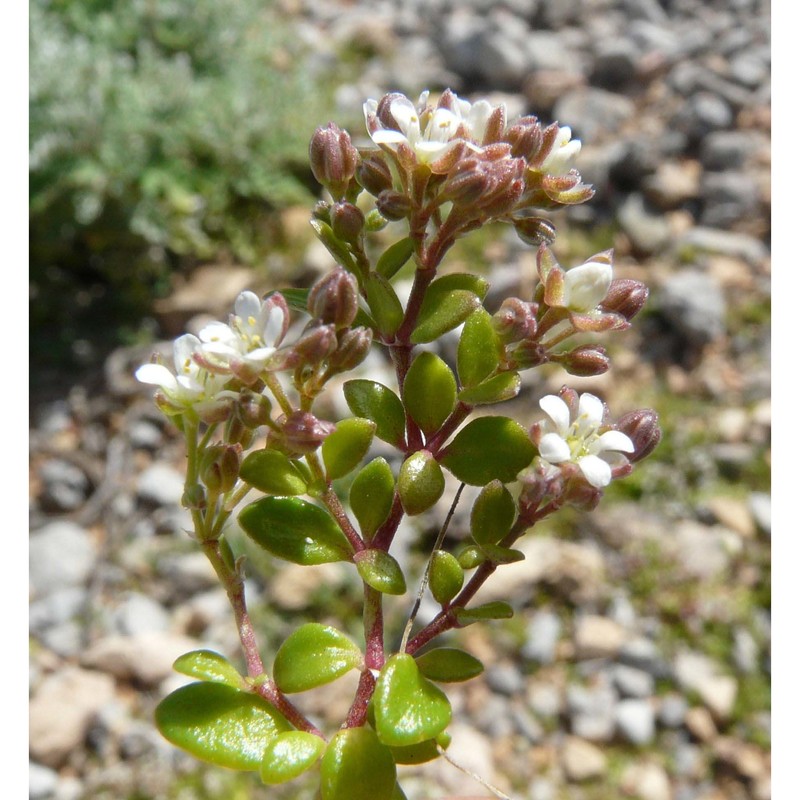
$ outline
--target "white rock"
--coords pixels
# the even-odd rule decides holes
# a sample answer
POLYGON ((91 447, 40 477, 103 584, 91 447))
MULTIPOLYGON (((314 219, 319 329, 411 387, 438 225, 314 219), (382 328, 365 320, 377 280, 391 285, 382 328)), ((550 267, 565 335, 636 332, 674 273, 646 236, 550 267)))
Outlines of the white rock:
POLYGON ((663 767, 654 763, 630 764, 623 773, 621 781, 622 788, 625 793, 639 800, 671 800, 672 795, 669 779, 663 767))
POLYGON ((600 778, 605 775, 607 767, 607 758, 601 749, 587 741, 575 736, 566 736, 561 752, 561 762, 567 779, 572 782, 581 782, 600 778))
POLYGON ((616 656, 628 637, 624 628, 612 620, 605 617, 594 615, 586 615, 577 621, 575 628, 574 637, 577 658, 581 659, 600 658, 605 657, 612 658, 616 656))
POLYGON ((47 677, 34 693, 29 706, 29 726, 30 752, 34 760, 53 768, 59 768, 73 750, 80 748, 92 720, 102 707, 114 698, 114 679, 99 672, 69 666, 47 677))
POLYGON ((35 596, 43 596, 58 590, 83 585, 91 575, 96 563, 96 550, 90 534, 80 526, 68 521, 52 522, 29 537, 29 571, 31 592, 35 596))
POLYGON ((704 703, 718 719, 726 719, 732 711, 739 685, 734 677, 723 674, 721 667, 713 660, 701 654, 688 651, 683 651, 677 655, 674 664, 674 671, 676 679, 682 688, 697 692, 704 703))
POLYGON ((653 707, 647 700, 637 699, 627 699, 618 703, 615 709, 616 722, 620 734, 628 741, 637 745, 642 745, 651 742, 655 735, 655 717, 653 707))

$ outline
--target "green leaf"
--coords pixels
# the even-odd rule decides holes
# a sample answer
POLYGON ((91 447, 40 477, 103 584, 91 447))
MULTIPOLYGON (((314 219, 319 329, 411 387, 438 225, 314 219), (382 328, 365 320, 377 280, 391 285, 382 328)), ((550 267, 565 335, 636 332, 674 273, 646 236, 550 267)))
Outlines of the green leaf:
POLYGON ((404 510, 410 517, 424 512, 434 505, 443 494, 445 486, 445 479, 440 466, 430 453, 425 450, 420 450, 409 456, 402 464, 398 478, 398 491, 404 510))
POLYGON ((405 747, 392 747, 391 751, 396 764, 409 765, 416 765, 429 762, 439 757, 436 739, 429 739, 418 744, 403 746, 405 747))
POLYGON ((363 550, 355 554, 354 559, 359 574, 366 584, 382 593, 393 595, 403 595, 406 591, 406 582, 401 568, 397 561, 387 552, 379 550, 363 550))
POLYGON ((310 565, 349 560, 352 556, 352 548, 333 517, 321 508, 301 499, 292 497, 264 497, 245 507, 239 515, 240 525, 257 544, 273 555, 296 564, 310 565))
POLYGON ((365 282, 367 301, 371 314, 375 321, 380 332, 388 336, 392 336, 400 326, 403 320, 404 312, 402 305, 394 290, 386 279, 382 275, 375 273, 370 273, 365 282))
POLYGON ((463 387, 471 387, 477 385, 493 373, 499 367, 503 354, 503 346, 492 325, 492 318, 485 309, 479 308, 468 317, 462 330, 457 353, 457 368, 460 381, 463 387))
POLYGON ((504 372, 487 379, 472 387, 464 389, 459 393, 458 398, 461 402, 470 405, 492 404, 502 402, 516 397, 519 393, 521 386, 521 380, 519 374, 515 372, 504 372))
POLYGON ((413 657, 402 652, 393 656, 386 662, 377 681, 373 698, 376 728, 378 736, 383 743, 393 747, 413 745, 435 737, 447 728, 452 716, 450 704, 443 692, 422 675, 413 657))
POLYGON ((494 619, 508 619, 514 616, 513 608, 507 602, 501 601, 495 601, 471 608, 456 608, 455 613, 459 626, 465 626, 478 621, 494 619))
POLYGON ((502 540, 510 531, 516 515, 516 505, 510 491, 498 480, 494 480, 485 486, 480 492, 473 505, 470 517, 470 531, 473 538, 479 545, 495 544, 502 540))
POLYGON ((435 300, 429 302, 430 293, 437 283, 433 282, 421 306, 417 324, 409 339, 415 344, 425 343, 434 341, 466 320, 469 315, 480 305, 480 299, 473 292, 461 289, 455 289, 444 293, 440 292, 435 293, 435 300))
POLYGON ((233 664, 220 654, 210 650, 203 649, 194 651, 181 655, 173 664, 173 668, 178 672, 200 680, 224 684, 237 689, 242 689, 246 687, 243 678, 233 664))
POLYGON ((430 303, 437 302, 448 293, 455 290, 464 290, 475 294, 481 301, 485 298, 489 288, 489 282, 481 276, 468 273, 456 272, 440 277, 433 282, 426 293, 426 299, 430 297, 430 303))
POLYGON ((290 634, 277 651, 273 667, 273 678, 278 687, 286 693, 294 693, 304 691, 331 682, 362 663, 363 656, 360 650, 345 634, 333 627, 317 623, 306 623, 290 634))
POLYGON ((356 417, 340 421, 333 432, 324 440, 321 450, 328 480, 333 480, 342 477, 352 471, 366 455, 372 442, 377 424, 371 420, 356 417))
POLYGON ((296 495, 305 494, 308 489, 308 485, 303 474, 293 462, 284 454, 274 450, 259 450, 251 453, 244 459, 240 469, 240 477, 252 486, 266 493, 281 495, 296 495))
POLYGON ((361 272, 356 261, 352 256, 346 244, 336 237, 331 227, 326 223, 313 217, 310 222, 316 234, 320 240, 328 250, 336 262, 357 276, 362 277, 361 272))
POLYGON ((487 559, 497 564, 507 564, 516 563, 525 559, 525 555, 521 550, 504 547, 494 544, 485 544, 480 546, 487 559))
POLYGON ((239 770, 255 770, 259 768, 267 744, 278 734, 290 730, 291 726, 275 708, 257 695, 217 683, 202 682, 189 684, 168 695, 156 708, 155 719, 158 729, 167 740, 202 760, 216 765, 239 770))
POLYGON ((402 398, 407 411, 423 431, 428 434, 435 432, 452 412, 455 406, 457 389, 456 380, 451 369, 441 358, 430 352, 422 352, 414 359, 409 368, 404 382, 402 398))
POLYGON ((462 650, 454 648, 435 648, 415 658, 421 673, 431 680, 442 682, 462 682, 473 678, 482 673, 484 669, 483 665, 477 658, 462 650))
POLYGON ((443 606, 449 603, 462 588, 464 580, 463 570, 458 561, 453 555, 443 550, 436 550, 432 553, 429 575, 429 585, 434 599, 443 606))
POLYGON ((391 389, 375 381, 360 379, 346 382, 343 387, 344 395, 350 409, 354 415, 371 420, 377 424, 376 435, 381 439, 395 446, 402 447, 405 439, 405 412, 401 400, 391 389))
POLYGON ((349 495, 350 505, 364 536, 370 540, 379 527, 389 516, 393 502, 395 483, 391 468, 384 458, 375 458, 363 467, 354 478, 349 495))
POLYGON ((356 727, 338 731, 331 740, 321 761, 321 800, 393 800, 396 786, 396 766, 390 749, 380 742, 374 731, 367 727, 356 727))
POLYGON ((518 423, 506 417, 487 416, 474 419, 461 430, 443 452, 440 462, 461 481, 471 485, 482 486, 496 479, 504 483, 513 482, 520 471, 529 465, 536 454, 536 449, 524 428, 518 423))
POLYGON ((308 297, 310 290, 309 288, 300 288, 290 287, 278 290, 278 292, 271 292, 268 296, 279 293, 284 297, 290 310, 296 311, 308 314, 308 297))
POLYGON ((265 784, 272 785, 280 784, 292 780, 312 767, 322 755, 326 745, 325 741, 320 737, 303 731, 291 731, 280 734, 268 742, 260 768, 260 777, 265 784))
POLYGON ((476 568, 486 561, 486 557, 480 547, 473 545, 467 545, 458 554, 457 559, 461 567, 465 570, 470 570, 476 568))
POLYGON ((376 263, 375 270, 386 279, 389 280, 404 266, 414 252, 414 245, 411 237, 406 237, 396 242, 387 248, 381 255, 376 263))

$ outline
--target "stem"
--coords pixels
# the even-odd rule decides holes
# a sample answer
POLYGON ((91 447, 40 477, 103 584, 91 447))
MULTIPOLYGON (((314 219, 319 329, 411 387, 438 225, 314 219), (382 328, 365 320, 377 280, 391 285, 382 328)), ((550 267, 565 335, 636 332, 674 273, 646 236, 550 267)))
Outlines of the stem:
POLYGON ((367 668, 381 670, 385 661, 382 598, 381 593, 364 583, 364 609, 363 614, 366 645, 365 664, 367 668))
POLYGON ((454 410, 435 434, 433 434, 427 442, 427 447, 435 458, 438 454, 438 452, 447 441, 450 436, 471 412, 474 407, 463 403, 459 402, 454 410))
POLYGON ((345 728, 360 727, 364 725, 366 720, 368 703, 371 698, 375 688, 376 682, 374 677, 369 669, 363 669, 354 700, 348 713, 344 726, 345 728))
POLYGON ((388 517, 378 529, 370 543, 372 548, 381 550, 388 551, 401 521, 404 513, 399 493, 395 490, 392 506, 388 517))
POLYGON ((266 384, 279 404, 283 412, 288 416, 294 413, 294 408, 285 393, 276 375, 272 373, 266 373, 265 380, 266 384))

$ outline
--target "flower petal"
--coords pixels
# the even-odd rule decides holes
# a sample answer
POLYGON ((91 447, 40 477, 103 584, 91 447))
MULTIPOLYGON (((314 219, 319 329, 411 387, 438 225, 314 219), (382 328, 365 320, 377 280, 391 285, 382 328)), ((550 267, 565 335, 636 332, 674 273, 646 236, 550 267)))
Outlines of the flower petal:
POLYGON ((561 398, 556 395, 548 395, 540 399, 539 403, 540 407, 551 419, 558 433, 562 435, 566 435, 570 424, 570 414, 569 407, 561 398))
POLYGON ((149 363, 141 366, 136 370, 135 375, 136 379, 143 383, 160 386, 166 390, 174 390, 178 388, 178 384, 175 377, 168 368, 161 364, 149 363))
POLYGON ((571 454, 569 446, 565 440, 556 433, 548 433, 543 436, 539 444, 539 455, 545 460, 551 463, 559 463, 570 460, 571 454))
POLYGON ((625 434, 620 431, 614 430, 609 430, 602 434, 598 439, 599 448, 596 452, 607 451, 619 451, 625 453, 630 453, 634 452, 635 448, 631 439, 625 434))
POLYGON ((610 465, 601 458, 595 455, 588 455, 578 459, 577 463, 587 481, 596 488, 602 488, 606 486, 610 483, 612 475, 610 465))
POLYGON ((599 398, 589 393, 583 393, 579 398, 578 416, 581 423, 582 430, 585 425, 596 428, 602 424, 604 413, 604 404, 599 398))
POLYGON ((234 313, 245 321, 250 317, 258 318, 262 307, 262 302, 258 296, 251 291, 243 291, 237 296, 234 306, 234 313))

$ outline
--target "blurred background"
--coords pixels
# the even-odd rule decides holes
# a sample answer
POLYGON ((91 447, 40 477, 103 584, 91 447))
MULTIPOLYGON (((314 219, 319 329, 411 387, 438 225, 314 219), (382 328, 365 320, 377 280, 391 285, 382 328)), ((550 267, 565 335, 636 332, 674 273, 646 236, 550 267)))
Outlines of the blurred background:
MULTIPOLYGON (((577 167, 597 191, 590 203, 554 215, 556 256, 567 268, 613 246, 616 276, 643 279, 651 288, 650 302, 630 330, 607 340, 613 369, 598 379, 570 379, 558 370, 532 376, 507 413, 535 420, 538 398, 565 383, 601 395, 616 413, 647 405, 659 410, 665 435, 657 451, 625 481, 611 486, 597 512, 563 514, 524 540, 528 558, 499 581, 517 611, 513 620, 463 629, 450 638, 484 660, 484 676, 448 690, 456 712, 450 754, 518 800, 769 800, 770 789, 770 4, 765 0, 330 0, 32 0, 30 4, 30 797, 42 800, 313 798, 307 784, 267 790, 255 776, 203 767, 162 740, 151 723, 154 704, 181 683, 170 664, 181 653, 204 645, 238 658, 234 626, 224 595, 184 530, 181 443, 131 373, 170 339, 212 317, 224 318, 240 290, 309 285, 334 264, 307 224, 318 190, 307 164, 307 143, 315 127, 333 120, 363 141, 362 101, 396 89, 414 98, 425 88, 506 103, 511 117, 528 113, 569 126, 584 145, 577 167)), ((251 557, 250 596, 266 657, 297 623, 355 613, 360 595, 352 574, 339 566, 276 569, 251 557)), ((531 289, 533 251, 501 224, 462 240, 449 256, 449 265, 484 273, 493 284, 490 299, 531 289)), ((405 768, 408 800, 486 793, 478 784, 445 763, 405 768)), ((430 513, 404 530, 402 562, 417 571, 442 514, 430 513)), ((341 717, 346 678, 304 700, 307 711, 328 726, 341 717)), ((450 525, 453 543, 467 535, 468 503, 450 525)), ((366 366, 374 378, 388 367, 377 357, 366 366)), ((403 605, 389 623, 402 630, 403 605)))

